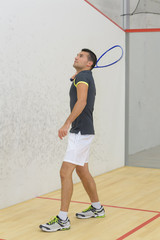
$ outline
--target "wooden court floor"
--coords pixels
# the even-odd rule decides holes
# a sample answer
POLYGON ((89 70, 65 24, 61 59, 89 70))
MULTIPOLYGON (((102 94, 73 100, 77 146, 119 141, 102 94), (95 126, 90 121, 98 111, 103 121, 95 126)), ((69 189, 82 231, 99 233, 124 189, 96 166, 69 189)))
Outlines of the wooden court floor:
POLYGON ((160 240, 160 169, 155 169, 131 167, 124 167, 102 175, 95 178, 101 202, 104 206, 106 211, 106 217, 101 219, 76 219, 75 212, 83 210, 89 206, 89 200, 80 182, 74 185, 74 192, 70 208, 69 217, 71 221, 71 230, 52 233, 47 233, 43 232, 38 228, 39 224, 47 222, 52 217, 58 213, 60 204, 60 191, 56 191, 36 198, 16 205, 5 209, 0 210, 0 240, 49 240, 53 239, 60 240, 64 239, 69 240, 120 240, 124 239, 129 240, 160 240))

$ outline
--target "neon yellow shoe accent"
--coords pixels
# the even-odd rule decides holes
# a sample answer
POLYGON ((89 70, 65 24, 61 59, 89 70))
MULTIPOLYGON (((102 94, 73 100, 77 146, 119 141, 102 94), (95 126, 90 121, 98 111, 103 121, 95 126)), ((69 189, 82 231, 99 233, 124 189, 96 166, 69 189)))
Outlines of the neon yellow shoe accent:
POLYGON ((92 206, 89 206, 88 208, 82 211, 82 212, 86 212, 90 210, 91 208, 92 210, 92 206))
POLYGON ((54 223, 58 223, 58 219, 59 218, 55 217, 53 219, 52 218, 48 224, 50 225, 54 223))
POLYGON ((64 228, 59 231, 69 230, 70 228, 71 227, 67 228, 64 228))
POLYGON ((102 216, 97 216, 94 218, 104 218, 106 216, 104 215, 102 216))

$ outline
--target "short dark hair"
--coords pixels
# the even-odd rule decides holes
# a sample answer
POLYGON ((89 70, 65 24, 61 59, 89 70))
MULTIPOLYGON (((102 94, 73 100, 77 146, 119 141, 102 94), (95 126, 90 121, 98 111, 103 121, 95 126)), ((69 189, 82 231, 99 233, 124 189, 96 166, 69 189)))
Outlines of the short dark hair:
POLYGON ((90 50, 85 48, 80 51, 83 51, 89 53, 88 60, 93 62, 92 67, 91 65, 91 70, 94 68, 97 62, 97 58, 95 54, 96 53, 94 53, 90 50))

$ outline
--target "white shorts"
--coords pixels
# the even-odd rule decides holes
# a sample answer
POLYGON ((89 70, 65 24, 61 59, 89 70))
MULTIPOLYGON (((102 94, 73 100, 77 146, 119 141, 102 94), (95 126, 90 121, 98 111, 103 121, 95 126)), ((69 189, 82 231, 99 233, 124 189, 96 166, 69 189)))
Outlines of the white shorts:
POLYGON ((69 162, 76 165, 84 166, 84 164, 88 162, 89 158, 89 153, 90 145, 94 137, 94 135, 81 135, 80 131, 78 134, 73 133, 69 133, 68 138, 68 144, 66 152, 64 159, 64 162, 69 162))

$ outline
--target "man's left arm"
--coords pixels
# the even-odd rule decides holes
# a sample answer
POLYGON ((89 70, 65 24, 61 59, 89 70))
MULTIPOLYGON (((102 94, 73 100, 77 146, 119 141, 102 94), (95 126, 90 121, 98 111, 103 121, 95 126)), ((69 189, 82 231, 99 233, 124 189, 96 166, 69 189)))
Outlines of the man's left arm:
POLYGON ((83 83, 79 83, 78 85, 77 83, 77 101, 71 113, 65 122, 63 126, 59 129, 58 134, 59 138, 62 139, 68 134, 68 131, 72 122, 79 116, 85 107, 87 103, 88 87, 88 85, 83 83))

